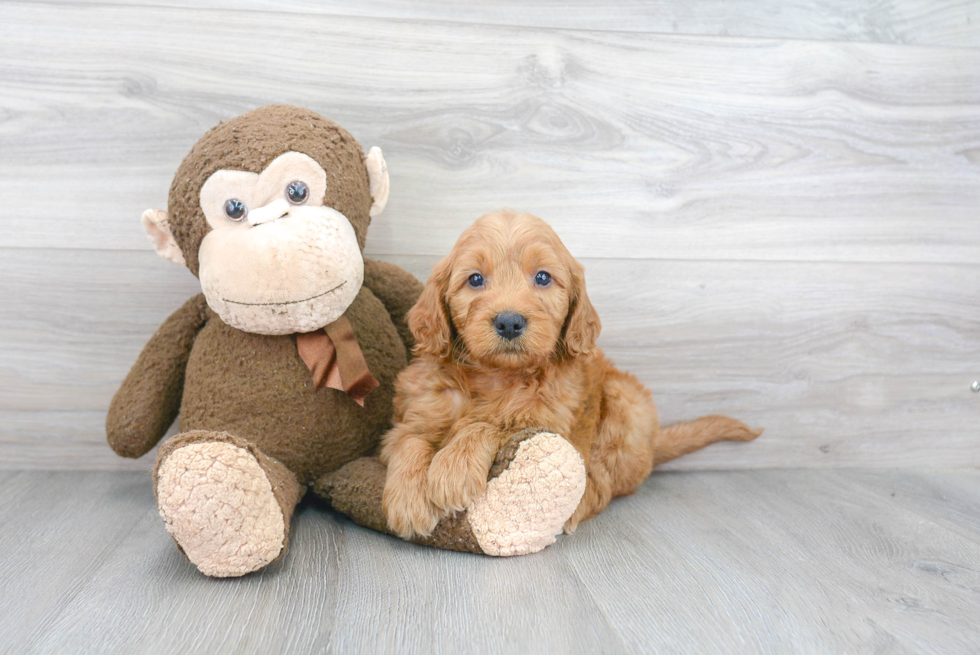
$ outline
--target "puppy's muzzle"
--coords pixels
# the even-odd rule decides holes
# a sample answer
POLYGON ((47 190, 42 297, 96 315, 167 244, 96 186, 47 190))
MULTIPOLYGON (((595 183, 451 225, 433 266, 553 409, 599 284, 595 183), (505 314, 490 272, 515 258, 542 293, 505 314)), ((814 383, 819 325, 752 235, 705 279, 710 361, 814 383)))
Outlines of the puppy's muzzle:
POLYGON ((520 336, 524 330, 527 324, 525 317, 519 314, 512 312, 501 312, 495 317, 493 325, 499 336, 507 340, 513 340, 520 336))

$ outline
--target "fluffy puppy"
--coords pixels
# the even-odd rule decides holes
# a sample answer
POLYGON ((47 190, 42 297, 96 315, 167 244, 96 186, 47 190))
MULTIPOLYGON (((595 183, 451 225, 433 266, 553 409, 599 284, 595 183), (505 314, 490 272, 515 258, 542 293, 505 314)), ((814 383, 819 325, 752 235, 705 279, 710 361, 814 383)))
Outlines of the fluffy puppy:
POLYGON ((467 507, 486 490, 488 473, 498 450, 516 431, 541 426, 566 438, 580 452, 587 470, 587 487, 579 506, 564 526, 566 533, 605 508, 613 497, 630 494, 657 464, 723 439, 749 441, 760 434, 732 418, 714 416, 661 429, 650 393, 634 376, 617 370, 596 346, 601 322, 586 292, 583 266, 573 258, 550 226, 533 215, 505 211, 484 215, 462 234, 451 253, 436 265, 418 302, 408 314, 408 324, 416 339, 415 360, 400 375, 396 385, 395 426, 384 438, 381 457, 388 470, 382 505, 390 527, 404 538, 429 535, 443 516, 467 507))

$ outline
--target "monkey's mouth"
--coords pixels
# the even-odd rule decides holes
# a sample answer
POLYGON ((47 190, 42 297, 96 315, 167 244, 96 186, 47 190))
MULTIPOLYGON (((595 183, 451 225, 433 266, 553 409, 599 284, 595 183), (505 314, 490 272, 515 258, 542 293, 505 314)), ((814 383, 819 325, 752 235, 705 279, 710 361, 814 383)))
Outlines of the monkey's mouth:
POLYGON ((331 293, 339 289, 346 284, 346 279, 336 286, 326 291, 304 299, 290 301, 253 303, 233 300, 222 298, 223 302, 239 305, 248 306, 280 306, 304 303, 321 297, 331 293))

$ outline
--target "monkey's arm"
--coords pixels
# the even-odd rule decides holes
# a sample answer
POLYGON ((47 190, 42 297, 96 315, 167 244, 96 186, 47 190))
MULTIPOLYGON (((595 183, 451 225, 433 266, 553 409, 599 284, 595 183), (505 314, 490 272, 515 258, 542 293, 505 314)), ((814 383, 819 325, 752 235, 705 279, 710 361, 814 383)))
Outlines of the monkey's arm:
POLYGON ((386 307, 409 353, 415 345, 415 341, 407 325, 406 314, 417 301, 423 289, 423 284, 411 274, 397 266, 387 262, 364 259, 364 284, 386 307))
POLYGON ((199 294, 188 301, 167 319, 146 345, 111 402, 106 421, 108 441, 114 451, 123 457, 137 458, 148 452, 164 435, 179 413, 185 372, 192 345, 199 331, 207 321, 206 304, 203 294, 199 294))

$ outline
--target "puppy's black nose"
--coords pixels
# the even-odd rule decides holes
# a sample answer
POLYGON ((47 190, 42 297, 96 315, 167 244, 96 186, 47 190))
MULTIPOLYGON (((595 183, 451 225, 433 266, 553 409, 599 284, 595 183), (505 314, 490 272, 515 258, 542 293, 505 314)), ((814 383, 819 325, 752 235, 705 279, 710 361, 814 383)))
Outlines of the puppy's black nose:
POLYGON ((498 334, 505 339, 512 340, 520 336, 526 326, 526 319, 522 316, 513 312, 502 312, 495 317, 494 323, 494 327, 498 334))

